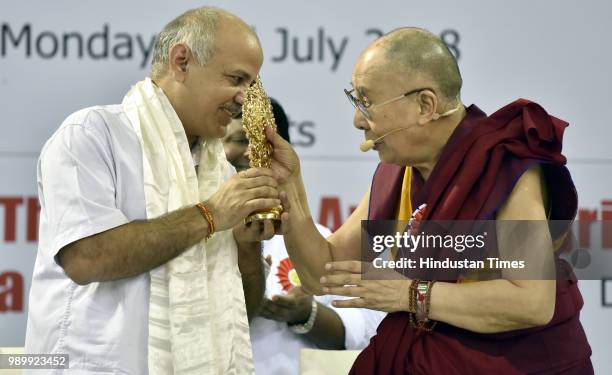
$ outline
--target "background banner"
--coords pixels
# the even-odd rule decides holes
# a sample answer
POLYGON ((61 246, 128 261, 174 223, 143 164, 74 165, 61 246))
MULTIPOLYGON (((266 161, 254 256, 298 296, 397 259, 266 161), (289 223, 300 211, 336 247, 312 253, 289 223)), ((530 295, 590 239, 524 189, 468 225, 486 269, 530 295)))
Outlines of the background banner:
MULTIPOLYGON (((187 9, 207 4, 222 7, 237 14, 254 27, 261 38, 266 58, 260 75, 268 93, 283 105, 291 121, 290 135, 301 158, 310 207, 315 219, 334 230, 341 225, 367 189, 378 160, 375 152, 361 153, 358 147, 364 135, 352 127, 353 108, 347 101, 342 90, 350 85, 352 66, 360 52, 379 35, 400 26, 420 26, 440 35, 457 57, 464 81, 462 100, 468 105, 473 103, 489 113, 520 97, 538 102, 552 114, 569 122, 564 149, 579 194, 580 220, 612 220, 612 153, 610 146, 612 131, 608 113, 612 100, 612 52, 609 47, 611 2, 604 0, 581 2, 564 0, 470 1, 435 0, 423 2, 399 0, 361 1, 296 1, 288 2, 235 0, 231 1, 121 1, 87 2, 71 0, 39 1, 25 0, 0 3, 0 107, 2 131, 0 146, 0 346, 21 346, 24 342, 28 292, 36 251, 38 216, 36 177, 36 160, 45 141, 69 114, 86 106, 119 103, 132 84, 148 75, 155 34, 170 20, 187 9)), ((612 345, 612 268, 606 280, 582 281, 580 285, 586 303, 581 316, 593 350, 593 360, 597 373, 612 373, 612 361, 607 353, 612 345)))

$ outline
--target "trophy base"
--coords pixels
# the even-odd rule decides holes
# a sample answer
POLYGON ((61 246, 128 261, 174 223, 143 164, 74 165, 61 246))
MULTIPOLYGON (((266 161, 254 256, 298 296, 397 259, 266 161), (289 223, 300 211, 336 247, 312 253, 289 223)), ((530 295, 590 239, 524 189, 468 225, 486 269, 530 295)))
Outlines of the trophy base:
POLYGON ((265 211, 254 212, 245 218, 244 221, 246 223, 257 221, 269 220, 280 221, 281 219, 282 209, 281 205, 277 207, 274 207, 265 211))

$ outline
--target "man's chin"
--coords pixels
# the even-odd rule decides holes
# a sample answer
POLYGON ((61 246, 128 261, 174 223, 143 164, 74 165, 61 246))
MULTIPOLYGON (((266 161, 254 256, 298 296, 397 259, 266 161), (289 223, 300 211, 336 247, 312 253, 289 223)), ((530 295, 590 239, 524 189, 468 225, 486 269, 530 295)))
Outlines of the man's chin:
POLYGON ((227 134, 228 127, 229 123, 227 124, 219 124, 216 129, 214 136, 214 138, 222 138, 226 136, 227 134))
POLYGON ((374 151, 376 152, 378 156, 380 161, 385 163, 389 163, 389 158, 390 160, 388 153, 383 152, 379 149, 378 149, 374 151))
POLYGON ((227 133, 227 129, 223 127, 219 127, 218 129, 212 132, 203 133, 195 135, 193 137, 202 138, 206 140, 219 139, 220 139, 225 137, 227 133))

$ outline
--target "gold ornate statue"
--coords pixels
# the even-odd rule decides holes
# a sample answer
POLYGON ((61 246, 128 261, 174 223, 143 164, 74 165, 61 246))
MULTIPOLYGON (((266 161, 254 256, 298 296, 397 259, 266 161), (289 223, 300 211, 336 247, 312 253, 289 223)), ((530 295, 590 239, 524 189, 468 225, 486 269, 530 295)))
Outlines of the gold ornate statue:
MULTIPOLYGON (((267 140, 265 133, 266 124, 276 131, 276 125, 272 110, 271 102, 264 89, 259 76, 253 84, 246 92, 242 108, 242 124, 249 142, 249 151, 250 167, 256 167, 271 168, 271 155, 273 151, 272 147, 267 140)), ((262 211, 257 211, 249 215, 244 221, 248 223, 253 221, 270 219, 273 220, 280 220, 282 210, 282 206, 278 206, 262 211)))

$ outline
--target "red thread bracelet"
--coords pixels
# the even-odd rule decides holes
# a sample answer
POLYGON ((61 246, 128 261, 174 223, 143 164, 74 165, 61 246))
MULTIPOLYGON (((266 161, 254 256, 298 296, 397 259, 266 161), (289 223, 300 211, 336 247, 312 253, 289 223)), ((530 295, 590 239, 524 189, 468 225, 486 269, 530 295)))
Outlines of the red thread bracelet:
POLYGON ((197 204, 196 205, 202 215, 207 222, 209 227, 209 233, 205 238, 205 240, 209 240, 215 232, 215 228, 214 221, 212 215, 206 206, 201 202, 197 204))

